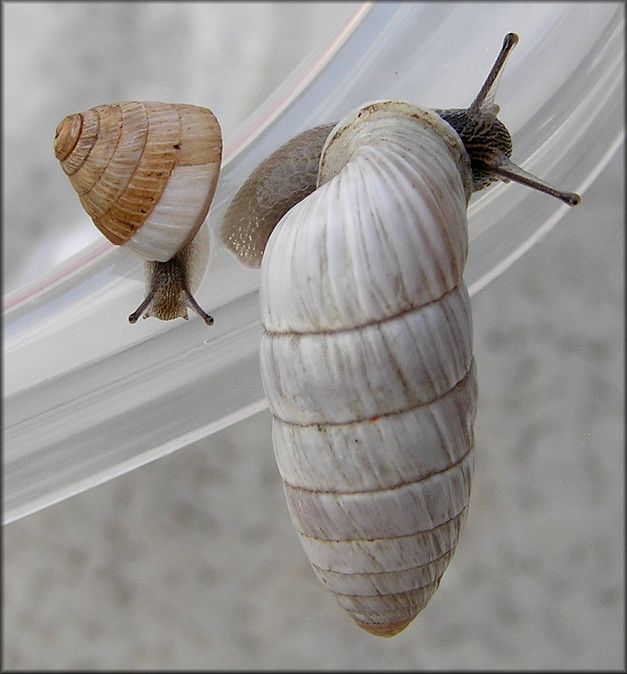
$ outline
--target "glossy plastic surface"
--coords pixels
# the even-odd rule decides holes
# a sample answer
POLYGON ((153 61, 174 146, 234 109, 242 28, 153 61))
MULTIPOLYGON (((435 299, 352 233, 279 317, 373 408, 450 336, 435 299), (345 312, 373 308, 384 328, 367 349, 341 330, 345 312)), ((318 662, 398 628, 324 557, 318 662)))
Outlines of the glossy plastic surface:
MULTIPOLYGON (((557 186, 581 193, 585 209, 585 191, 622 143, 623 7, 619 4, 383 3, 363 6, 314 60, 308 61, 244 125, 235 138, 226 138, 223 169, 208 221, 214 232, 214 255, 196 299, 215 317, 211 329, 198 319, 165 323, 149 320, 130 327, 126 316, 137 301, 141 271, 138 259, 105 243, 94 244, 62 265, 5 298, 4 335, 4 522, 9 522, 196 441, 265 407, 257 360, 261 330, 257 300, 258 272, 247 270, 218 245, 217 227, 232 195, 254 167, 275 148, 304 129, 336 119, 366 100, 399 97, 431 108, 464 107, 474 98, 507 32, 516 31, 521 38, 506 67, 497 96, 502 118, 514 138, 514 161, 557 186)), ((473 199, 469 208, 471 250, 465 278, 472 295, 526 251, 569 210, 561 203, 516 184, 493 187, 473 199)))

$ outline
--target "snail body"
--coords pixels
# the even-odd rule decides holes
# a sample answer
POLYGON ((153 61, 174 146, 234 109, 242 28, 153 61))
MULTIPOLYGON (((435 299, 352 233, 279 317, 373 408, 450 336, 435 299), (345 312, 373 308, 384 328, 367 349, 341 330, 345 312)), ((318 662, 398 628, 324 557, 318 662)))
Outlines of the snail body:
MULTIPOLYGON (((309 195, 288 209, 266 240, 227 236, 253 215, 225 213, 221 240, 235 242, 231 248, 239 258, 261 256, 260 301, 263 328, 260 356, 261 377, 273 419, 273 445, 290 515, 316 576, 361 628, 377 636, 391 637, 403 630, 430 601, 454 553, 468 508, 473 468, 473 429, 477 398, 476 369, 472 353, 472 321, 469 297, 463 280, 468 244, 466 208, 471 194, 497 179, 518 180, 576 205, 579 196, 555 190, 510 163, 511 139, 493 102, 496 79, 518 38, 510 33, 478 97, 467 110, 425 110, 403 101, 379 101, 362 106, 337 124, 322 145, 317 180, 309 195)), ((269 173, 278 177, 289 165, 289 156, 280 163, 275 152, 269 173)))
POLYGON ((317 183, 320 157, 325 141, 336 123, 331 123, 309 129, 293 138, 267 158, 253 171, 228 205, 220 232, 222 243, 237 256, 238 260, 249 267, 256 268, 260 266, 266 242, 281 217, 291 208, 315 190, 317 183))
POLYGON ((148 297, 129 318, 134 323, 141 314, 167 320, 178 317, 187 318, 187 306, 194 308, 208 324, 213 321, 196 303, 192 295, 194 283, 192 271, 186 266, 192 261, 208 261, 208 235, 203 235, 198 242, 193 243, 205 219, 217 185, 221 161, 222 143, 219 125, 211 110, 191 105, 135 102, 98 106, 84 112, 68 115, 57 127, 54 144, 55 153, 86 211, 102 234, 113 244, 125 246, 145 261, 148 297))

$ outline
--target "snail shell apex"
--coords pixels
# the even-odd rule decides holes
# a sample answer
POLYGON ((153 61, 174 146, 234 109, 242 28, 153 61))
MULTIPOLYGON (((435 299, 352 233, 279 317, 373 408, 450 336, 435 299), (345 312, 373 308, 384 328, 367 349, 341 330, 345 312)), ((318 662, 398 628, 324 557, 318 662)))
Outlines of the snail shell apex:
POLYGON ((54 151, 86 211, 102 234, 115 245, 125 245, 146 260, 167 261, 191 241, 206 217, 218 180, 222 150, 221 130, 215 116, 208 109, 182 104, 128 102, 99 106, 66 117, 56 128, 54 151))

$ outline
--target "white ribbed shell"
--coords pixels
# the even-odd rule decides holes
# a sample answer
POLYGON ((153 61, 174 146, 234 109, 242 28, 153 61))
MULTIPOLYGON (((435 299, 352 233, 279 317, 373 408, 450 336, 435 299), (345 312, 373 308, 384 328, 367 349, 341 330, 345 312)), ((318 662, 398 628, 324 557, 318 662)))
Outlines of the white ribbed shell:
POLYGON ((363 107, 336 126, 323 151, 318 189, 289 211, 272 233, 263 256, 260 291, 262 319, 261 374, 272 414, 275 453, 292 519, 316 575, 360 626, 379 636, 392 636, 403 629, 430 600, 453 554, 468 506, 473 460, 473 427, 477 395, 469 298, 462 277, 467 251, 466 205, 472 188, 467 155, 456 133, 439 116, 406 103, 382 102, 363 107))

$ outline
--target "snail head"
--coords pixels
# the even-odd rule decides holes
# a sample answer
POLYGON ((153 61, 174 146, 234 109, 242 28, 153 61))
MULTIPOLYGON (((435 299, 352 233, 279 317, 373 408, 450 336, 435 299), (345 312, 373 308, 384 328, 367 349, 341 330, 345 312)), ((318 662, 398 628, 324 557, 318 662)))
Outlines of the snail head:
POLYGON ((517 166, 510 159, 512 152, 512 139, 506 127, 497 117, 500 107, 494 103, 497 86, 508 56, 518 41, 518 35, 509 32, 505 37, 501 50, 487 78, 475 99, 467 109, 435 110, 439 115, 454 128, 460 137, 470 158, 473 177, 473 191, 480 190, 499 179, 505 182, 514 181, 546 193, 559 199, 573 207, 581 202, 580 196, 574 193, 558 190, 517 166))

